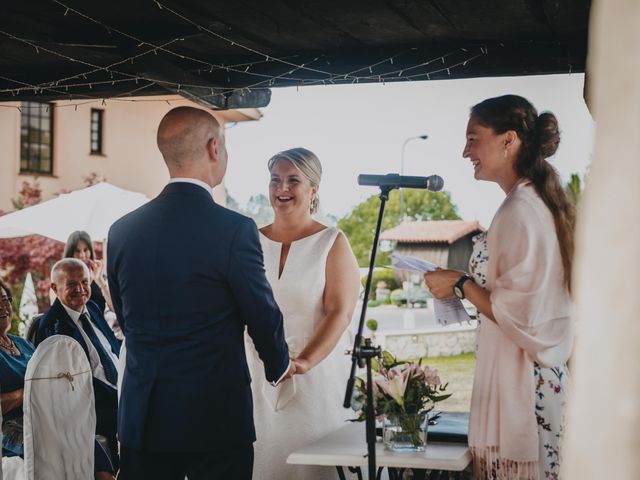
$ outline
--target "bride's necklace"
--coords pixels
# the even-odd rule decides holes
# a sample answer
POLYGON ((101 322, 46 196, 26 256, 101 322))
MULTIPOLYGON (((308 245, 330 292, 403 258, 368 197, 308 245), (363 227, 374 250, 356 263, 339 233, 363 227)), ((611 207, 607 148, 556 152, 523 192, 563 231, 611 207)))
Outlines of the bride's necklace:
POLYGON ((20 353, 15 344, 9 337, 7 342, 2 338, 0 336, 0 348, 6 352, 13 355, 19 355, 20 353))

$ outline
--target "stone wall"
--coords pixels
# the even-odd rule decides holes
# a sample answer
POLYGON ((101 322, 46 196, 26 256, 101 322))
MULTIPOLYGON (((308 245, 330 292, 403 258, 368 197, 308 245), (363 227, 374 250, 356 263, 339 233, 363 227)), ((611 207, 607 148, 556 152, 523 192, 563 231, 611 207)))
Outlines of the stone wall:
POLYGON ((389 331, 376 335, 376 340, 383 349, 388 351, 397 358, 404 359, 410 359, 424 357, 442 357, 458 355, 475 351, 476 343, 476 323, 472 321, 471 325, 465 325, 453 326, 442 329, 433 330, 389 331))

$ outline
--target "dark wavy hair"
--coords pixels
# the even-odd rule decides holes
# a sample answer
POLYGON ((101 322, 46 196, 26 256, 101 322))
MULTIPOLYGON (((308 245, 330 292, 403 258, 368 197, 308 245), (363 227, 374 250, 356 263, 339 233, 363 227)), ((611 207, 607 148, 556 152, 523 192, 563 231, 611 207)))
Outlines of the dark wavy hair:
POLYGON ((528 178, 553 216, 563 264, 565 285, 571 290, 572 263, 574 252, 574 236, 576 213, 574 204, 568 198, 561 184, 557 170, 545 159, 555 154, 560 142, 560 134, 557 119, 553 113, 545 112, 539 115, 531 103, 523 97, 515 95, 506 95, 485 100, 471 108, 471 116, 484 126, 493 129, 498 135, 511 130, 515 131, 522 143, 515 165, 516 172, 519 176, 528 178))
POLYGON ((85 242, 88 246, 90 251, 90 256, 91 260, 95 260, 95 254, 93 245, 91 239, 89 235, 86 231, 75 231, 69 236, 64 249, 64 258, 73 258, 75 250, 79 242, 81 241, 85 242))
POLYGON ((7 296, 12 298, 12 295, 11 290, 8 284, 0 278, 0 289, 4 291, 4 292, 7 296))

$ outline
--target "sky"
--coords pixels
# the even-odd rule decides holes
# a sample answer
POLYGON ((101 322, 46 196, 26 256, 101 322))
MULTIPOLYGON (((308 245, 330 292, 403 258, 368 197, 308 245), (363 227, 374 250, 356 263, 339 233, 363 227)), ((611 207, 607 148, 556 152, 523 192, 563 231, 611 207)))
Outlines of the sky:
POLYGON ((479 220, 486 228, 505 195, 495 183, 475 181, 470 161, 461 157, 470 107, 486 98, 509 93, 523 95, 540 111, 552 111, 558 118, 562 139, 556 155, 550 159, 566 182, 572 172, 584 177, 592 157, 594 124, 583 99, 584 74, 542 76, 489 78, 340 86, 273 88, 271 103, 262 110, 263 118, 256 122, 238 123, 227 130, 229 164, 225 182, 229 194, 244 207, 252 194, 267 193, 268 180, 267 161, 275 152, 294 147, 305 147, 317 154, 323 166, 323 177, 319 192, 322 211, 340 218, 367 197, 378 193, 378 188, 357 186, 356 178, 360 173, 379 174, 400 173, 402 145, 408 137, 427 134, 428 140, 412 140, 406 146, 404 158, 404 175, 426 175, 437 174, 443 177, 445 185, 464 220, 479 220))

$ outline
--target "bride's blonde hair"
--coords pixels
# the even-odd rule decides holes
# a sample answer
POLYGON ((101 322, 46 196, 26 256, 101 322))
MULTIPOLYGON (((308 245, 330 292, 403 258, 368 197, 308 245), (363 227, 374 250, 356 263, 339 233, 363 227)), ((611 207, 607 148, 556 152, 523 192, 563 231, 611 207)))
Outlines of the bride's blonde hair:
MULTIPOLYGON (((300 147, 279 152, 270 158, 268 162, 268 170, 271 171, 273 167, 278 161, 285 160, 291 162, 311 184, 313 186, 319 186, 321 181, 322 171, 322 166, 317 156, 310 150, 300 147)), ((319 203, 319 196, 317 192, 311 200, 310 209, 312 215, 318 211, 319 203)))

